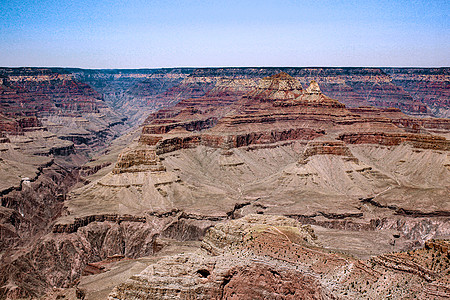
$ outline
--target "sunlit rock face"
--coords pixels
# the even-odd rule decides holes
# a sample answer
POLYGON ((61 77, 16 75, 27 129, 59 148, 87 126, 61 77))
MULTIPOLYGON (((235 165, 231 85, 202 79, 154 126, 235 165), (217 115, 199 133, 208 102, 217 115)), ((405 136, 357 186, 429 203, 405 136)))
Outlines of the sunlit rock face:
POLYGON ((443 298, 449 295, 447 288, 448 276, 445 272, 449 262, 430 268, 425 266, 437 257, 448 254, 449 241, 439 240, 426 242, 425 248, 405 253, 394 253, 373 257, 369 260, 360 260, 338 253, 330 252, 319 245, 314 230, 309 226, 302 226, 293 219, 277 216, 248 215, 240 219, 217 225, 207 231, 202 243, 201 250, 190 254, 182 254, 165 258, 150 266, 140 273, 114 288, 108 299, 215 299, 258 299, 267 298, 294 299, 334 299, 343 297, 375 299, 389 295, 393 297, 434 297, 443 298))
MULTIPOLYGON (((121 136, 103 153, 69 176, 70 167, 83 160, 81 151, 101 149, 125 128, 114 112, 105 107, 88 113, 88 106, 63 106, 72 113, 37 118, 41 125, 24 118, 20 135, 0 134, 0 170, 8 180, 2 200, 1 216, 4 248, 17 247, 22 238, 31 242, 1 257, 3 270, 0 274, 1 294, 13 298, 37 296, 47 292, 61 298, 54 286, 90 297, 101 288, 103 300, 113 289, 112 298, 179 297, 234 298, 243 299, 249 295, 316 299, 351 298, 417 297, 446 296, 446 264, 437 265, 436 255, 446 255, 446 241, 429 241, 433 238, 450 237, 448 192, 449 182, 449 140, 450 122, 444 118, 416 118, 402 113, 429 114, 409 93, 395 85, 387 71, 371 68, 226 68, 215 69, 148 71, 115 71, 108 75, 95 71, 76 71, 75 81, 82 79, 109 93, 107 99, 118 99, 115 88, 123 83, 121 101, 116 108, 131 114, 142 107, 137 97, 161 109, 149 116, 139 131, 121 136), (385 105, 390 107, 379 108, 367 105, 385 105), (263 277, 259 284, 248 285, 263 277), (75 189, 68 190, 79 179, 75 189)), ((70 90, 72 94, 77 89, 69 82, 70 90)))
MULTIPOLYGON (((260 79, 258 85, 238 100, 227 104, 228 113, 224 114, 224 107, 217 104, 214 97, 206 97, 188 109, 185 102, 181 102, 164 114, 158 113, 148 119, 148 124, 143 128, 141 142, 161 148, 176 144, 172 149, 202 145, 217 147, 234 147, 247 146, 251 144, 270 143, 286 140, 311 139, 327 134, 332 134, 362 132, 385 132, 387 140, 390 133, 392 137, 407 133, 412 134, 411 139, 421 139, 414 133, 420 133, 420 127, 426 127, 432 130, 448 129, 448 121, 444 119, 423 120, 411 118, 394 109, 389 110, 375 109, 347 109, 344 104, 323 94, 317 82, 312 80, 305 91, 298 81, 286 73, 281 73, 260 79)), ((161 154, 169 151, 162 149, 161 154)), ((443 139, 444 145, 437 148, 446 147, 443 139)), ((437 137, 436 144, 440 143, 437 137)), ((409 138, 405 137, 401 141, 409 138)))
POLYGON ((289 75, 283 72, 267 77, 260 80, 257 87, 252 92, 248 93, 247 97, 262 101, 289 100, 295 99, 303 93, 303 89, 300 83, 289 75))

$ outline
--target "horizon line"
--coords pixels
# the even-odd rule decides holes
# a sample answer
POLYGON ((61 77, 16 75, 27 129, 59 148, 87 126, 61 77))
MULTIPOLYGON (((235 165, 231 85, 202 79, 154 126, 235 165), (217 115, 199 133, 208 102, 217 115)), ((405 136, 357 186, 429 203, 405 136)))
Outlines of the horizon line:
POLYGON ((412 69, 417 68, 423 69, 444 68, 450 68, 450 66, 323 66, 314 65, 310 66, 174 66, 152 67, 123 67, 111 68, 85 67, 63 66, 0 66, 0 69, 24 69, 28 68, 33 69, 70 69, 93 70, 144 70, 167 69, 233 69, 256 68, 266 69, 275 68, 373 68, 371 69, 394 68, 412 69))

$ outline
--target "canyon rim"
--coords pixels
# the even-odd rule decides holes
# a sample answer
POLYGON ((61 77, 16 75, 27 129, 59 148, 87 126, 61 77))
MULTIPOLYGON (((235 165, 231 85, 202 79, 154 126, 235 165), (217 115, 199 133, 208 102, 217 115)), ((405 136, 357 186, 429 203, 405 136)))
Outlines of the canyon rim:
POLYGON ((1 296, 6 299, 34 298, 51 299, 255 299, 312 299, 447 298, 449 294, 449 259, 450 212, 448 195, 450 184, 448 97, 448 68, 229 68, 121 70, 100 70, 33 68, 3 68, 1 102, 2 123, 1 164, 2 168, 1 245, 1 296))
POLYGON ((257 300, 450 299, 450 0, 285 1, 265 0, 191 1, 89 0, 0 0, 0 300, 81 300, 208 299, 257 300))

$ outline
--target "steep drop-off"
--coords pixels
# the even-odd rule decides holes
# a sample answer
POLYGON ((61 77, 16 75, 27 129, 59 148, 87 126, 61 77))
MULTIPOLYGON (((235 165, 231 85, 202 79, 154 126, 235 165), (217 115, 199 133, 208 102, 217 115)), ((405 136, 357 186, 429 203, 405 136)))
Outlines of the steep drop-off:
POLYGON ((114 289, 108 299, 304 299, 341 299, 424 298, 444 299, 450 295, 448 285, 450 277, 447 273, 449 248, 449 241, 428 241, 424 248, 406 253, 395 253, 373 257, 369 260, 360 260, 338 253, 330 252, 319 246, 314 231, 308 226, 303 226, 291 219, 275 216, 248 215, 240 219, 217 225, 209 230, 203 240, 201 250, 189 255, 183 254, 163 259, 128 280, 114 289))
MULTIPOLYGON (((350 255, 365 259, 376 254, 382 266, 377 274, 388 274, 389 282, 399 280, 403 271, 390 267, 392 258, 382 255, 387 252, 412 249, 432 238, 449 238, 450 209, 447 199, 449 187, 449 120, 433 118, 415 118, 404 114, 400 109, 415 114, 429 114, 406 93, 395 85, 387 74, 380 69, 336 68, 282 68, 287 72, 273 75, 279 69, 229 68, 225 69, 200 69, 179 74, 174 70, 159 74, 147 73, 141 85, 131 80, 126 93, 154 100, 162 106, 171 103, 176 105, 151 114, 146 121, 139 139, 134 141, 115 158, 116 154, 85 169, 83 184, 60 199, 58 219, 47 224, 51 232, 37 237, 29 246, 3 258, 2 265, 6 271, 1 274, 2 296, 12 298, 38 296, 54 287, 75 288, 80 276, 97 272, 96 266, 117 256, 132 260, 157 253, 168 246, 160 238, 180 241, 201 240, 209 228, 221 222, 253 214, 286 216, 311 226, 328 254, 319 254, 338 262, 350 255), (386 105, 400 108, 353 107, 361 105, 386 105), (162 83, 160 94, 149 87, 162 83), (327 250, 347 253, 330 256, 327 250), (344 83, 351 88, 341 89, 344 83)), ((279 253, 264 256, 246 244, 238 259, 197 256, 182 261, 195 267, 199 260, 220 266, 216 272, 205 267, 195 271, 202 282, 187 276, 182 286, 196 285, 196 293, 219 297, 266 292, 276 294, 287 292, 285 283, 300 278, 292 292, 293 298, 306 296, 295 293, 303 290, 317 298, 340 296, 377 298, 393 291, 397 295, 404 295, 394 286, 384 287, 380 276, 364 287, 350 277, 349 282, 336 285, 338 271, 360 263, 354 258, 335 268, 326 268, 311 277, 308 268, 315 268, 315 261, 308 261, 310 245, 316 247, 314 240, 307 238, 307 249, 285 248, 289 255, 304 253, 306 270, 294 263, 286 269, 278 269, 279 253), (260 286, 253 287, 241 282, 255 276, 264 276, 273 288, 269 292, 260 286), (263 261, 256 267, 245 256, 250 248, 263 261), (210 278, 225 278, 233 273, 224 286, 210 278), (273 262, 276 268, 266 267, 273 262)), ((62 138, 75 142, 75 154, 82 144, 99 149, 95 138, 82 139, 81 132, 74 135, 57 125, 59 116, 49 115, 43 122, 62 138)), ((145 299, 145 292, 172 293, 164 284, 170 284, 170 279, 146 278, 137 292, 145 299)), ((434 281, 427 289, 442 294, 440 270, 431 275, 417 267, 420 272, 411 277, 412 282, 434 281)), ((66 116, 77 128, 96 127, 102 118, 83 112, 79 117, 66 116)), ((134 293, 135 286, 120 286, 114 298, 134 293)), ((176 266, 168 258, 157 265, 163 274, 167 264, 176 266)), ((281 235, 266 227, 261 238, 281 235)), ((100 87, 102 71, 90 79, 100 87)), ((5 135, 5 143, 20 142, 5 135)), ((290 230, 274 227, 289 237, 290 230)), ((409 263, 398 262, 405 269, 411 268, 409 263)), ((407 284, 408 295, 414 294, 407 284)), ((129 77, 140 75, 130 71, 129 77)), ((104 89, 114 91, 114 85, 104 89)), ((15 220, 5 213, 5 219, 15 220)), ((123 74, 113 73, 119 79, 123 74)))

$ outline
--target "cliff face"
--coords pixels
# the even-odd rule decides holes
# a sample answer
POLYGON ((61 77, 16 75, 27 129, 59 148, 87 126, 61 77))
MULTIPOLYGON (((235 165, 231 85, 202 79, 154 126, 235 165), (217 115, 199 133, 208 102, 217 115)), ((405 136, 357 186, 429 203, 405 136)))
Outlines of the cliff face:
POLYGON ((177 68, 169 69, 148 69, 126 70, 96 70, 74 69, 65 69, 66 72, 70 72, 78 80, 88 84, 94 89, 101 94, 105 102, 117 112, 127 117, 127 123, 131 126, 137 126, 141 124, 149 114, 161 108, 174 104, 182 98, 177 96, 165 95, 170 89, 180 84, 194 70, 189 68, 177 68))
MULTIPOLYGON (((417 119, 401 113, 399 109, 380 109, 369 107, 348 109, 341 103, 325 95, 315 81, 305 89, 293 78, 286 74, 267 77, 256 87, 236 100, 225 102, 224 106, 217 105, 214 96, 183 101, 172 108, 155 114, 148 119, 148 124, 143 127, 138 147, 126 149, 117 161, 114 173, 146 172, 179 173, 179 180, 172 179, 165 190, 159 193, 164 199, 158 200, 158 209, 167 209, 178 201, 175 195, 196 182, 209 182, 203 187, 191 188, 200 200, 210 194, 217 198, 221 195, 239 199, 247 197, 258 199, 258 204, 248 202, 241 211, 278 212, 284 208, 272 209, 277 198, 283 203, 286 193, 299 201, 290 204, 290 213, 305 217, 314 224, 317 220, 311 220, 321 215, 333 219, 343 219, 347 216, 364 216, 358 209, 348 209, 358 204, 353 201, 387 193, 401 195, 396 205, 380 205, 402 215, 415 210, 410 198, 414 194, 425 202, 425 192, 418 192, 424 188, 430 188, 436 192, 436 198, 429 193, 426 203, 436 203, 448 185, 448 161, 449 141, 442 135, 448 133, 450 122, 446 119, 417 119), (186 151, 190 165, 180 173, 177 163, 185 165, 178 157, 177 151, 186 151), (328 203, 337 194, 347 195, 353 204, 345 205, 338 202, 328 203), (415 159, 429 165, 420 171, 411 162, 415 159), (207 160, 210 169, 205 169, 202 163, 193 162, 207 160), (389 158, 394 168, 379 160, 389 158), (301 205, 304 197, 311 198, 308 205, 301 205), (257 159, 251 155, 252 150, 261 155, 261 159, 257 159), (189 101, 197 101, 197 105, 187 109, 189 101), (267 169, 260 166, 269 162, 275 164, 267 169), (208 173, 207 178, 197 175, 196 171, 208 173), (239 187, 230 183, 231 179, 242 183, 239 187), (279 157, 284 150, 291 159, 279 157), (261 198, 266 193, 271 194, 267 202, 261 198), (224 178, 231 178, 226 184, 219 183, 224 178), (430 165, 437 166, 433 171, 428 170, 430 165), (213 192, 207 186, 218 187, 213 192), (237 187, 241 194, 233 194, 237 187), (417 187, 407 192, 412 185, 417 187)), ((446 204, 429 212, 425 204, 417 215, 447 216, 449 208, 446 204)), ((135 198, 144 197, 142 192, 133 193, 135 198)), ((188 200, 194 193, 189 191, 183 199, 188 200)), ((177 208, 185 207, 179 201, 177 208)))
POLYGON ((229 97, 230 101, 224 101, 218 104, 213 96, 182 101, 173 108, 156 113, 147 119, 147 125, 142 130, 141 142, 160 149, 159 153, 166 153, 177 149, 193 147, 200 145, 225 148, 247 146, 252 144, 271 143, 287 140, 310 139, 327 134, 348 134, 340 138, 350 141, 347 137, 350 133, 359 136, 362 143, 366 143, 371 140, 369 131, 372 131, 372 141, 387 145, 397 145, 405 141, 412 141, 415 146, 448 150, 448 141, 444 138, 418 134, 425 133, 429 130, 448 130, 449 122, 445 119, 426 119, 422 121, 409 117, 394 109, 386 110, 371 108, 346 109, 345 105, 325 95, 321 90, 316 81, 312 81, 305 91, 297 80, 285 73, 262 79, 257 86, 239 99, 238 94, 229 97), (383 137, 376 138, 376 131, 383 132, 383 137), (222 112, 226 109, 227 113, 222 112))
POLYGON ((99 107, 105 107, 101 100, 101 95, 94 90, 88 85, 75 80, 73 76, 66 72, 60 74, 49 69, 27 68, 22 68, 12 69, 2 68, 0 72, 5 78, 3 83, 10 89, 3 92, 3 103, 9 103, 9 107, 3 109, 9 113, 12 113, 14 109, 14 104, 17 109, 24 108, 30 110, 34 110, 39 116, 51 114, 59 112, 68 113, 75 112, 98 112, 99 107))
POLYGON ((2 288, 0 296, 4 298, 36 298, 48 287, 56 286, 61 287, 70 287, 87 266, 87 261, 100 261, 115 255, 126 256, 130 258, 154 254, 155 244, 155 228, 144 223, 128 222, 119 223, 105 222, 99 224, 91 224, 79 230, 75 234, 47 235, 36 240, 36 245, 30 249, 25 249, 13 258, 7 261, 2 261, 3 270, 0 275, 0 280, 9 286, 2 288), (27 285, 17 286, 14 283, 23 283, 27 285))
POLYGON ((167 299, 171 298, 192 299, 253 299, 257 298, 310 299, 360 298, 377 299, 387 297, 414 297, 423 298, 430 297, 442 298, 449 297, 447 268, 448 262, 429 265, 431 256, 441 258, 448 254, 448 241, 435 241, 427 243, 423 249, 407 253, 396 253, 375 257, 369 260, 359 260, 337 253, 330 252, 316 244, 317 237, 311 227, 302 226, 291 219, 274 216, 249 215, 241 219, 218 225, 208 231, 202 243, 202 250, 190 255, 183 254, 166 258, 150 266, 140 274, 134 276, 124 283, 116 287, 110 295, 108 299, 167 299))
POLYGON ((396 107, 409 114, 430 115, 445 117, 445 101, 449 100, 444 88, 449 82, 448 69, 421 69, 365 68, 204 68, 198 69, 184 68, 172 69, 110 70, 54 69, 58 72, 64 71, 70 73, 77 79, 88 84, 103 95, 105 101, 127 116, 135 124, 140 124, 150 112, 173 105, 183 100, 191 98, 199 98, 208 95, 224 96, 238 92, 245 93, 255 86, 257 81, 265 77, 284 72, 297 79, 303 86, 307 86, 311 80, 316 80, 326 95, 341 102, 350 107, 365 106, 370 105, 380 107, 396 107), (423 82, 416 88, 407 89, 396 77, 398 72, 403 72, 403 78, 409 82, 423 82), (417 78, 416 73, 430 73, 428 77, 424 76, 417 78), (416 97, 418 93, 436 96, 416 97), (439 79, 428 79, 434 76, 439 79))
POLYGON ((0 78, 0 131, 16 133, 20 133, 24 131, 25 128, 39 127, 41 125, 37 117, 37 111, 49 111, 53 105, 49 99, 35 100, 31 95, 24 90, 11 84, 7 78, 4 78, 0 78))
MULTIPOLYGON (((43 263, 36 268, 46 269, 44 260, 55 248, 50 249, 46 254, 37 250, 32 255, 28 252, 33 243, 52 230, 52 222, 60 216, 63 209, 63 203, 68 192, 80 180, 78 170, 92 152, 101 149, 124 129, 122 118, 106 106, 101 96, 89 86, 74 79, 72 75, 66 72, 58 72, 47 69, 25 68, 15 69, 1 68, 0 95, 0 183, 0 245, 1 283, 8 285, 7 292, 2 288, 0 298, 9 297, 28 297, 32 294, 21 294, 27 290, 42 289, 42 282, 38 282, 43 275, 30 269, 27 276, 22 274, 24 270, 31 267, 30 261, 35 257, 40 257, 43 263), (15 289, 14 282, 23 283, 31 288, 15 289), (24 252, 28 253, 25 258, 24 252)), ((71 256, 62 245, 64 256, 71 256)), ((53 284, 59 284, 56 280, 53 284)))
MULTIPOLYGON (((210 254, 193 254, 164 259, 142 274, 117 287, 110 297, 118 298, 166 296, 219 298, 229 296, 292 294, 293 298, 304 297, 321 298, 344 297, 359 298, 366 294, 370 298, 383 297, 391 293, 414 295, 413 284, 402 282, 403 272, 386 263, 383 253, 408 249, 422 245, 429 237, 450 237, 448 202, 443 200, 448 188, 448 140, 442 136, 448 133, 448 119, 420 118, 409 117, 396 108, 382 109, 372 107, 348 108, 342 103, 327 96, 316 81, 304 86, 288 74, 268 76, 261 82, 250 78, 222 81, 210 89, 205 96, 183 100, 173 107, 162 110, 149 117, 139 139, 122 152, 110 172, 73 191, 65 202, 64 216, 58 219, 53 227, 52 239, 67 235, 76 236, 91 226, 131 222, 144 227, 151 223, 160 236, 181 241, 204 239, 203 248, 210 254), (243 217, 251 223, 249 214, 284 215, 313 226, 316 231, 317 242, 307 227, 296 228, 295 221, 257 220, 254 230, 238 221, 236 226, 208 228, 218 223, 243 217), (380 261, 368 262, 337 255, 317 248, 319 240, 330 250, 344 252, 363 258, 378 255, 380 261), (261 275, 266 279, 265 284, 247 285, 261 275), (290 291, 286 283, 295 279, 295 290, 290 291), (390 280, 403 283, 405 290, 391 284, 390 280), (237 88, 243 81, 248 83, 246 88, 237 88), (376 274, 386 274, 387 282, 376 274), (350 270, 345 274, 338 273, 344 269, 350 270)), ((428 270, 421 270, 408 277, 408 282, 433 282, 429 290, 440 284, 441 274, 428 279, 428 270)), ((86 255, 79 255, 79 261, 91 264, 105 258, 86 255)), ((146 253, 136 248, 135 258, 146 253)), ((406 271, 409 262, 398 261, 406 271)), ((73 271, 80 276, 78 267, 73 271)))
POLYGON ((448 105, 448 68, 434 69, 356 68, 239 68, 195 69, 189 68, 125 70, 93 70, 49 68, 21 68, 17 69, 3 68, 0 72, 3 90, 0 94, 9 111, 19 111, 18 102, 23 113, 25 107, 33 116, 37 111, 48 116, 50 111, 77 112, 96 112, 106 104, 117 109, 121 113, 127 116, 132 125, 140 124, 149 113, 162 108, 173 105, 184 99, 204 97, 206 94, 219 96, 248 92, 260 78, 284 72, 299 80, 302 85, 307 86, 311 80, 316 80, 326 95, 341 102, 350 107, 369 105, 380 107, 396 107, 409 114, 430 115, 447 117, 448 105))
MULTIPOLYGON (((146 273, 131 283, 117 287, 114 297, 146 297, 150 293, 191 297, 202 295, 212 298, 288 294, 294 298, 361 297, 370 289, 372 298, 388 296, 389 290, 400 296, 400 289, 372 276, 376 271, 399 283, 404 273, 412 274, 407 282, 432 282, 420 296, 442 293, 440 270, 430 272, 427 266, 411 267, 408 261, 381 255, 388 252, 413 249, 433 237, 450 237, 449 202, 445 201, 449 186, 448 135, 450 123, 446 118, 416 118, 402 113, 424 113, 406 91, 397 87, 385 70, 366 68, 226 68, 222 69, 115 70, 52 70, 52 74, 69 74, 73 83, 63 75, 60 83, 34 75, 45 83, 42 88, 33 82, 20 83, 36 93, 42 93, 60 114, 50 113, 37 119, 44 128, 24 119, 19 135, 0 135, 0 145, 6 146, 0 163, 8 167, 2 176, 11 182, 2 199, 3 248, 12 250, 1 257, 0 281, 2 297, 18 298, 42 295, 54 286, 69 288, 84 274, 98 272, 103 260, 124 256, 123 264, 143 256, 158 254, 172 244, 204 239, 203 247, 209 254, 168 258, 153 267, 162 275, 146 273), (118 112, 129 112, 135 123, 147 112, 162 107, 147 118, 140 137, 122 151, 90 165, 75 190, 67 191, 80 174, 70 171, 83 161, 81 154, 100 149, 127 128, 118 112), (257 228, 243 224, 207 231, 211 226, 252 214, 289 216, 315 228, 316 242, 310 229, 294 222, 246 218, 257 228), (374 273, 367 278, 357 273, 358 266, 364 269, 372 263, 333 254, 318 248, 319 240, 326 248, 364 258, 377 254, 374 273), (95 110, 79 97, 96 98, 80 82, 88 83, 102 93, 106 104, 115 106, 116 111, 100 106, 95 110), (81 105, 63 105, 63 96, 49 95, 52 86, 68 97, 73 94, 81 105), (353 107, 362 104, 381 105, 384 100, 400 108, 353 107), (345 282, 335 281, 344 269, 351 270, 345 282), (262 276, 267 279, 260 285, 243 284, 262 276), (167 265, 178 269, 180 261, 189 265, 180 267, 181 273, 172 274, 167 265), (295 281, 294 290, 285 283, 295 281), (226 248, 230 243, 240 249, 226 248)), ((17 123, 19 115, 4 117, 17 123)), ((413 294, 410 284, 405 282, 407 293, 413 294)))
POLYGON ((78 181, 78 173, 73 162, 81 159, 75 152, 74 143, 58 139, 56 135, 42 130, 38 131, 34 130, 20 135, 8 135, 0 145, 0 175, 1 179, 0 190, 1 205, 0 210, 0 246, 2 271, 0 275, 2 283, 8 282, 5 278, 10 270, 8 266, 11 261, 20 251, 29 247, 30 243, 43 235, 51 229, 50 225, 61 213, 65 197, 69 190, 78 181))
POLYGON ((129 127, 125 123, 126 118, 109 108, 102 95, 87 84, 77 80, 75 75, 64 69, 32 68, 1 68, 0 73, 3 78, 0 88, 0 130, 13 134, 20 135, 27 131, 40 130, 47 130, 55 134, 60 138, 74 143, 77 152, 86 156, 93 152, 102 148, 129 127))
POLYGON ((394 84, 400 87, 411 95, 415 101, 421 102, 427 105, 433 114, 433 115, 447 118, 450 116, 449 112, 450 106, 450 94, 449 90, 450 86, 449 75, 449 68, 432 68, 428 69, 410 68, 385 68, 384 71, 391 77, 394 84))
POLYGON ((248 80, 253 80, 276 74, 280 72, 284 72, 299 80, 301 84, 305 86, 312 80, 316 80, 325 94, 351 107, 361 106, 392 107, 400 108, 404 113, 424 115, 433 114, 439 117, 446 117, 446 103, 449 97, 446 93, 449 77, 447 68, 433 69, 355 68, 220 68, 216 69, 196 69, 191 76, 209 78, 221 77, 230 78, 242 78, 248 80))

